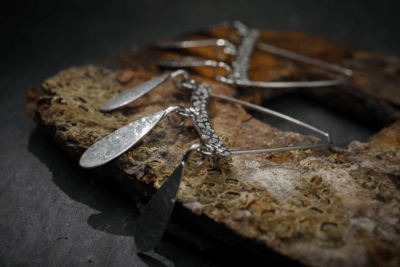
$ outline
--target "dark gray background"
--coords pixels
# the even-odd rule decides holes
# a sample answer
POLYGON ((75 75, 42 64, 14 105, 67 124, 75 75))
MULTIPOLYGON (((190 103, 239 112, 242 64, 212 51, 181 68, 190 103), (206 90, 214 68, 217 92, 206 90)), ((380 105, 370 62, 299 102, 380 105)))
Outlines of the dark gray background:
MULTIPOLYGON (((256 265, 262 260, 256 256, 248 263, 249 253, 233 247, 222 247, 206 253, 198 251, 190 245, 167 235, 156 249, 147 255, 136 254, 132 233, 138 214, 130 199, 119 186, 108 179, 95 179, 63 154, 24 112, 27 88, 37 85, 60 70, 73 66, 94 63, 156 38, 176 35, 197 30, 225 21, 240 20, 252 27, 286 30, 301 30, 323 35, 335 41, 399 56, 399 19, 396 1, 353 1, 349 0, 329 1, 176 1, 46 1, 38 3, 31 1, 14 1, 9 8, 2 6, 1 17, 0 113, 1 117, 0 142, 0 266, 123 266, 222 266, 239 264, 256 265)), ((346 147, 351 140, 365 141, 378 130, 374 125, 361 125, 312 101, 290 97, 264 104, 268 107, 290 115, 332 133, 335 146, 346 147)), ((288 125, 276 122, 276 126, 287 129, 288 125)), ((279 264, 290 265, 288 261, 279 264)))

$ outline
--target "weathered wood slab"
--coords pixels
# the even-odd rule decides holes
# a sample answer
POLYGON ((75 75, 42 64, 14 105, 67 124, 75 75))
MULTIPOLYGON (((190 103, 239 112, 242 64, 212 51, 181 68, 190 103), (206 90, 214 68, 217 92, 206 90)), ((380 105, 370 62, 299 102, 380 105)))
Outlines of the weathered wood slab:
MULTIPOLYGON (((260 254, 273 250, 309 266, 394 266, 400 264, 400 183, 400 128, 399 115, 391 106, 400 104, 398 60, 373 52, 358 50, 332 43, 320 37, 302 33, 285 33, 264 31, 262 37, 267 42, 321 59, 355 69, 357 77, 355 84, 329 89, 305 89, 300 91, 340 110, 382 125, 391 125, 372 138, 369 143, 352 142, 347 149, 329 148, 243 156, 237 156, 217 167, 206 164, 198 169, 188 168, 179 191, 173 221, 168 230, 202 248, 209 246, 211 238, 201 238, 195 233, 203 232, 218 240, 247 246, 260 254), (180 227, 183 221, 186 227, 180 227)), ((162 52, 139 48, 103 62, 103 66, 85 66, 68 69, 46 80, 41 87, 31 88, 28 92, 27 114, 40 124, 48 128, 55 140, 68 155, 78 159, 91 144, 126 124, 172 105, 188 106, 190 94, 175 88, 172 82, 168 82, 123 109, 109 113, 99 112, 100 105, 120 92, 169 70, 160 70, 150 62, 155 55, 170 57, 180 56, 177 51, 162 52)), ((165 120, 139 144, 103 168, 132 194, 139 209, 143 209, 147 200, 169 176, 187 149, 199 140, 196 130, 190 123, 182 128, 174 128, 165 120)), ((244 149, 317 143, 320 139, 291 132, 283 132, 252 118, 242 107, 216 100, 210 100, 209 111, 211 124, 226 146, 235 149, 244 149)), ((256 80, 296 80, 329 77, 329 73, 299 65, 258 51, 252 58, 249 76, 256 80)), ((192 72, 196 80, 210 83, 212 92, 238 97, 255 103, 300 90, 292 89, 277 91, 261 89, 242 90, 213 81, 210 68, 194 68, 192 72)), ((224 29, 213 29, 191 37, 202 38, 207 36, 224 37, 224 29)), ((186 54, 212 57, 212 50, 194 49, 186 54)))

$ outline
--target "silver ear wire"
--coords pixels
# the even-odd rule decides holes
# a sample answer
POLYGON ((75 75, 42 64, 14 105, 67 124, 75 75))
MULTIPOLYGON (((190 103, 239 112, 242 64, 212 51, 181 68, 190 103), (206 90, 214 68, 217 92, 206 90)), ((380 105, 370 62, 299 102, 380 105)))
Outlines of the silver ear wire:
POLYGON ((297 150, 308 149, 324 147, 331 146, 332 142, 330 135, 327 133, 310 125, 293 118, 272 110, 250 103, 233 98, 225 96, 214 94, 211 93, 209 96, 239 104, 243 106, 262 113, 273 116, 278 118, 283 119, 296 125, 307 129, 322 136, 322 137, 326 138, 326 142, 321 144, 306 145, 298 146, 283 147, 271 148, 260 149, 242 150, 231 150, 232 155, 252 154, 263 153, 276 152, 280 151, 297 150))
MULTIPOLYGON (((230 28, 236 29, 237 33, 241 38, 239 46, 235 47, 230 41, 222 39, 213 39, 189 41, 156 41, 152 43, 152 47, 162 49, 182 49, 194 47, 208 46, 217 47, 223 47, 223 52, 227 55, 237 56, 232 64, 233 72, 232 76, 225 76, 219 77, 214 70, 214 75, 217 80, 230 84, 247 87, 273 88, 277 89, 284 88, 317 87, 334 86, 348 83, 354 81, 354 74, 352 70, 333 64, 328 63, 303 55, 267 44, 259 41, 260 31, 256 29, 250 29, 245 25, 239 21, 234 21, 230 28), (338 80, 340 79, 330 80, 312 81, 274 82, 252 81, 248 78, 248 73, 250 58, 254 48, 273 54, 316 66, 326 70, 345 75, 348 79, 338 80)), ((220 65, 221 61, 195 59, 183 58, 185 59, 163 60, 159 60, 155 61, 158 66, 175 68, 203 66, 213 66, 220 65)), ((217 60, 221 60, 219 53, 215 52, 217 60)))
POLYGON ((149 47, 157 48, 162 49, 181 49, 185 48, 204 47, 210 46, 213 47, 221 47, 223 48, 223 52, 228 55, 236 55, 236 50, 235 45, 234 45, 230 42, 228 40, 222 39, 206 39, 202 40, 191 40, 187 41, 171 40, 162 40, 154 41, 148 44, 149 47))
POLYGON ((199 59, 185 58, 187 59, 177 60, 160 60, 156 61, 156 64, 163 67, 168 67, 179 68, 192 67, 205 66, 212 67, 213 69, 214 76, 216 80, 224 82, 229 84, 233 84, 234 82, 232 78, 233 78, 233 73, 232 69, 229 65, 224 62, 212 60, 203 60, 199 59), (221 76, 219 76, 217 70, 219 68, 223 69, 226 73, 225 75, 221 76))

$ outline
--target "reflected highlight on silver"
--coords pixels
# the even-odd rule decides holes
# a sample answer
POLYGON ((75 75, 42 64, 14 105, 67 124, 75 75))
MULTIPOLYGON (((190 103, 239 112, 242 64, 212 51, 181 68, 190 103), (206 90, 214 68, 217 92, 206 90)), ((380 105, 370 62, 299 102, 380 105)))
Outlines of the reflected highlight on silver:
POLYGON ((79 163, 82 168, 94 168, 102 165, 114 159, 126 151, 140 140, 157 125, 157 124, 165 115, 167 111, 160 111, 146 117, 131 123, 117 130, 116 131, 100 140, 88 148, 82 156, 79 163))
POLYGON ((120 94, 109 100, 100 107, 101 111, 110 111, 119 108, 128 104, 147 93, 172 77, 168 74, 150 80, 146 82, 125 91, 120 94))

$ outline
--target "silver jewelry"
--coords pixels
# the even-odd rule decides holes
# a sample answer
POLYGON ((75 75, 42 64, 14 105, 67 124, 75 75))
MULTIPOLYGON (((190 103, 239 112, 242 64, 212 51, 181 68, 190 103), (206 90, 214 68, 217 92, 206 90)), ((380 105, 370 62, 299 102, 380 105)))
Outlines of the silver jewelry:
POLYGON ((239 21, 235 21, 232 25, 242 39, 237 49, 229 40, 221 39, 212 39, 193 41, 155 41, 150 44, 152 47, 162 49, 181 49, 194 47, 213 46, 217 60, 206 60, 195 58, 188 58, 169 60, 157 60, 154 62, 160 66, 177 68, 203 66, 209 66, 214 68, 214 76, 216 80, 229 84, 248 87, 273 88, 312 87, 316 87, 333 86, 348 83, 354 80, 353 71, 349 69, 336 65, 328 63, 286 50, 258 41, 260 34, 260 30, 256 29, 250 29, 239 21), (309 64, 334 72, 341 74, 346 75, 348 79, 340 80, 303 81, 293 82, 273 82, 251 81, 248 77, 248 71, 250 64, 250 57, 254 48, 280 56, 303 62, 309 64), (222 61, 227 55, 232 55, 236 57, 231 67, 222 61), (215 70, 220 67, 226 71, 226 75, 222 76, 218 76, 215 70), (218 47, 222 47, 223 54, 216 50, 218 47))
POLYGON ((151 250, 161 239, 171 216, 181 179, 188 164, 197 167, 201 166, 208 157, 213 164, 217 164, 220 159, 235 155, 315 148, 328 146, 332 145, 329 134, 297 120, 279 113, 253 104, 228 97, 211 93, 209 85, 196 83, 184 69, 158 77, 126 91, 108 101, 102 105, 101 110, 108 111, 124 106, 168 80, 172 79, 178 88, 188 89, 192 90, 190 109, 179 106, 173 106, 131 123, 121 128, 100 140, 87 149, 80 159, 80 165, 85 168, 94 168, 111 161, 129 149, 154 128, 157 123, 171 113, 177 114, 182 120, 178 121, 169 115, 170 122, 178 126, 183 126, 184 118, 192 118, 196 129, 199 133, 202 143, 195 144, 184 154, 181 162, 168 179, 154 195, 147 204, 136 225, 135 232, 135 242, 139 251, 145 252, 151 250), (229 151, 223 144, 213 129, 208 119, 207 101, 210 96, 242 105, 251 109, 283 119, 308 129, 327 138, 327 143, 308 145, 246 150, 237 150, 229 151), (198 153, 202 158, 195 163, 187 163, 193 153, 198 153), (176 80, 178 76, 184 76, 181 81, 176 80))

